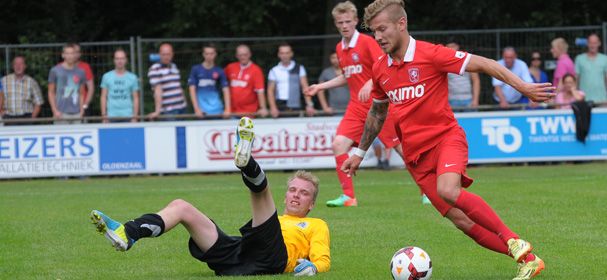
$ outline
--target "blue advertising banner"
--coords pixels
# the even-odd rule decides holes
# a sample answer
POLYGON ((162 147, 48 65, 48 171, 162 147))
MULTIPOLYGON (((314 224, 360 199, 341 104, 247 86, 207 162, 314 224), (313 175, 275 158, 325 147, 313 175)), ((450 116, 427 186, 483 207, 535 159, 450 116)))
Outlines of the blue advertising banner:
POLYGON ((144 128, 100 128, 98 133, 99 141, 99 170, 104 171, 144 170, 145 170, 145 141, 144 128))
POLYGON ((482 113, 469 113, 457 115, 458 121, 466 132, 469 146, 469 155, 470 163, 546 161, 607 159, 607 112, 603 110, 597 110, 592 115, 590 130, 585 142, 576 140, 576 124, 575 117, 571 110, 543 110, 541 111, 482 113))
MULTIPOLYGON (((203 172, 237 171, 233 163, 235 121, 230 120, 109 124, 51 125, 3 127, 0 131, 0 179, 14 178, 124 174, 203 172)), ((607 108, 594 108, 589 133, 584 142, 576 140, 576 123, 572 110, 550 110, 465 113, 455 115, 466 132, 469 146, 469 162, 473 164, 542 161, 607 160, 607 108)), ((335 164, 331 144, 341 117, 259 119, 255 121, 256 139, 252 152, 267 170, 334 168, 335 164)), ((394 153, 390 161, 392 166, 403 167, 403 162, 394 153)), ((364 162, 365 166, 375 166, 375 158, 369 152, 364 162)))

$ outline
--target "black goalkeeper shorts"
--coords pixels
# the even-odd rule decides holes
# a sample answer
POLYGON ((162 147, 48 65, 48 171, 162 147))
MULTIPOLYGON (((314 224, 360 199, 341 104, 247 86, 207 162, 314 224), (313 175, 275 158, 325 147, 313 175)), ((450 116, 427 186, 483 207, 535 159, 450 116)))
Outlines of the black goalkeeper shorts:
POLYGON ((215 275, 247 275, 278 274, 283 273, 287 263, 288 256, 277 214, 276 211, 267 221, 256 227, 252 227, 252 221, 251 220, 239 229, 242 236, 228 236, 216 225, 218 233, 218 240, 206 253, 199 248, 192 238, 189 239, 189 249, 192 256, 197 259, 208 264, 209 268, 215 271, 215 275))

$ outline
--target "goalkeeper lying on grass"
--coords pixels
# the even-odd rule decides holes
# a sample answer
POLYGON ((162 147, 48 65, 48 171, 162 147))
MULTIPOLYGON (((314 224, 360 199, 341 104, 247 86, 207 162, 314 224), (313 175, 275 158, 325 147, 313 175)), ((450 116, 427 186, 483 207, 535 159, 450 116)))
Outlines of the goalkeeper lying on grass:
POLYGON ((110 218, 97 210, 92 210, 91 217, 99 232, 103 233, 116 249, 122 251, 128 250, 142 237, 157 237, 173 228, 179 223, 183 224, 190 234, 189 249, 193 257, 207 264, 218 275, 242 275, 275 274, 292 271, 296 276, 312 275, 330 270, 330 262, 329 231, 326 223, 320 219, 306 217, 314 205, 318 192, 319 179, 307 171, 297 171, 288 181, 288 186, 285 198, 285 208, 284 215, 278 216, 265 174, 258 164, 251 156, 252 143, 254 139, 253 122, 245 117, 240 120, 237 130, 237 144, 234 164, 241 170, 243 181, 250 190, 252 210, 252 219, 240 229, 242 236, 228 236, 209 218, 189 203, 180 199, 174 200, 156 214, 145 214, 138 218, 122 224, 110 218))

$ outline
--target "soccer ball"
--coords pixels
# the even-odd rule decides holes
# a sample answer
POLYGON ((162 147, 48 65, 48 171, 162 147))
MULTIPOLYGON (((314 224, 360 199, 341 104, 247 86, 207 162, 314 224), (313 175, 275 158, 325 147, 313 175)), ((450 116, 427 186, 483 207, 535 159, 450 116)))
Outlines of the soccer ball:
POLYGON ((423 250, 417 247, 406 247, 397 251, 393 256, 390 265, 391 273, 394 280, 427 280, 431 278, 432 272, 432 263, 428 254, 423 250))

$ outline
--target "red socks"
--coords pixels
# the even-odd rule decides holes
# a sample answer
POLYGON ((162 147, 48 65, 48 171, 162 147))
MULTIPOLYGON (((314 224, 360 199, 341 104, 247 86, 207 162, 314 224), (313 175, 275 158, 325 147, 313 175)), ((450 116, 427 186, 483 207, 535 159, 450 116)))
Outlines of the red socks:
POLYGON ((508 228, 490 206, 479 196, 462 189, 460 194, 454 206, 461 210, 474 222, 484 228, 494 233, 505 243, 511 238, 518 238, 518 236, 508 228))
POLYGON ((345 173, 341 171, 341 166, 349 157, 348 153, 336 156, 335 155, 336 167, 336 171, 344 194, 350 197, 351 198, 355 198, 352 178, 350 177, 345 173))
MULTIPOLYGON (((474 240, 478 244, 490 250, 509 256, 509 251, 507 246, 497 235, 482 227, 475 223, 474 225, 469 231, 464 233, 474 240)), ((524 261, 526 263, 535 260, 535 256, 533 253, 529 253, 524 261)))
POLYGON ((473 224, 475 225, 467 232, 463 232, 471 238, 478 244, 488 249, 502 254, 509 255, 508 248, 506 244, 494 233, 488 230, 477 224, 473 224))

